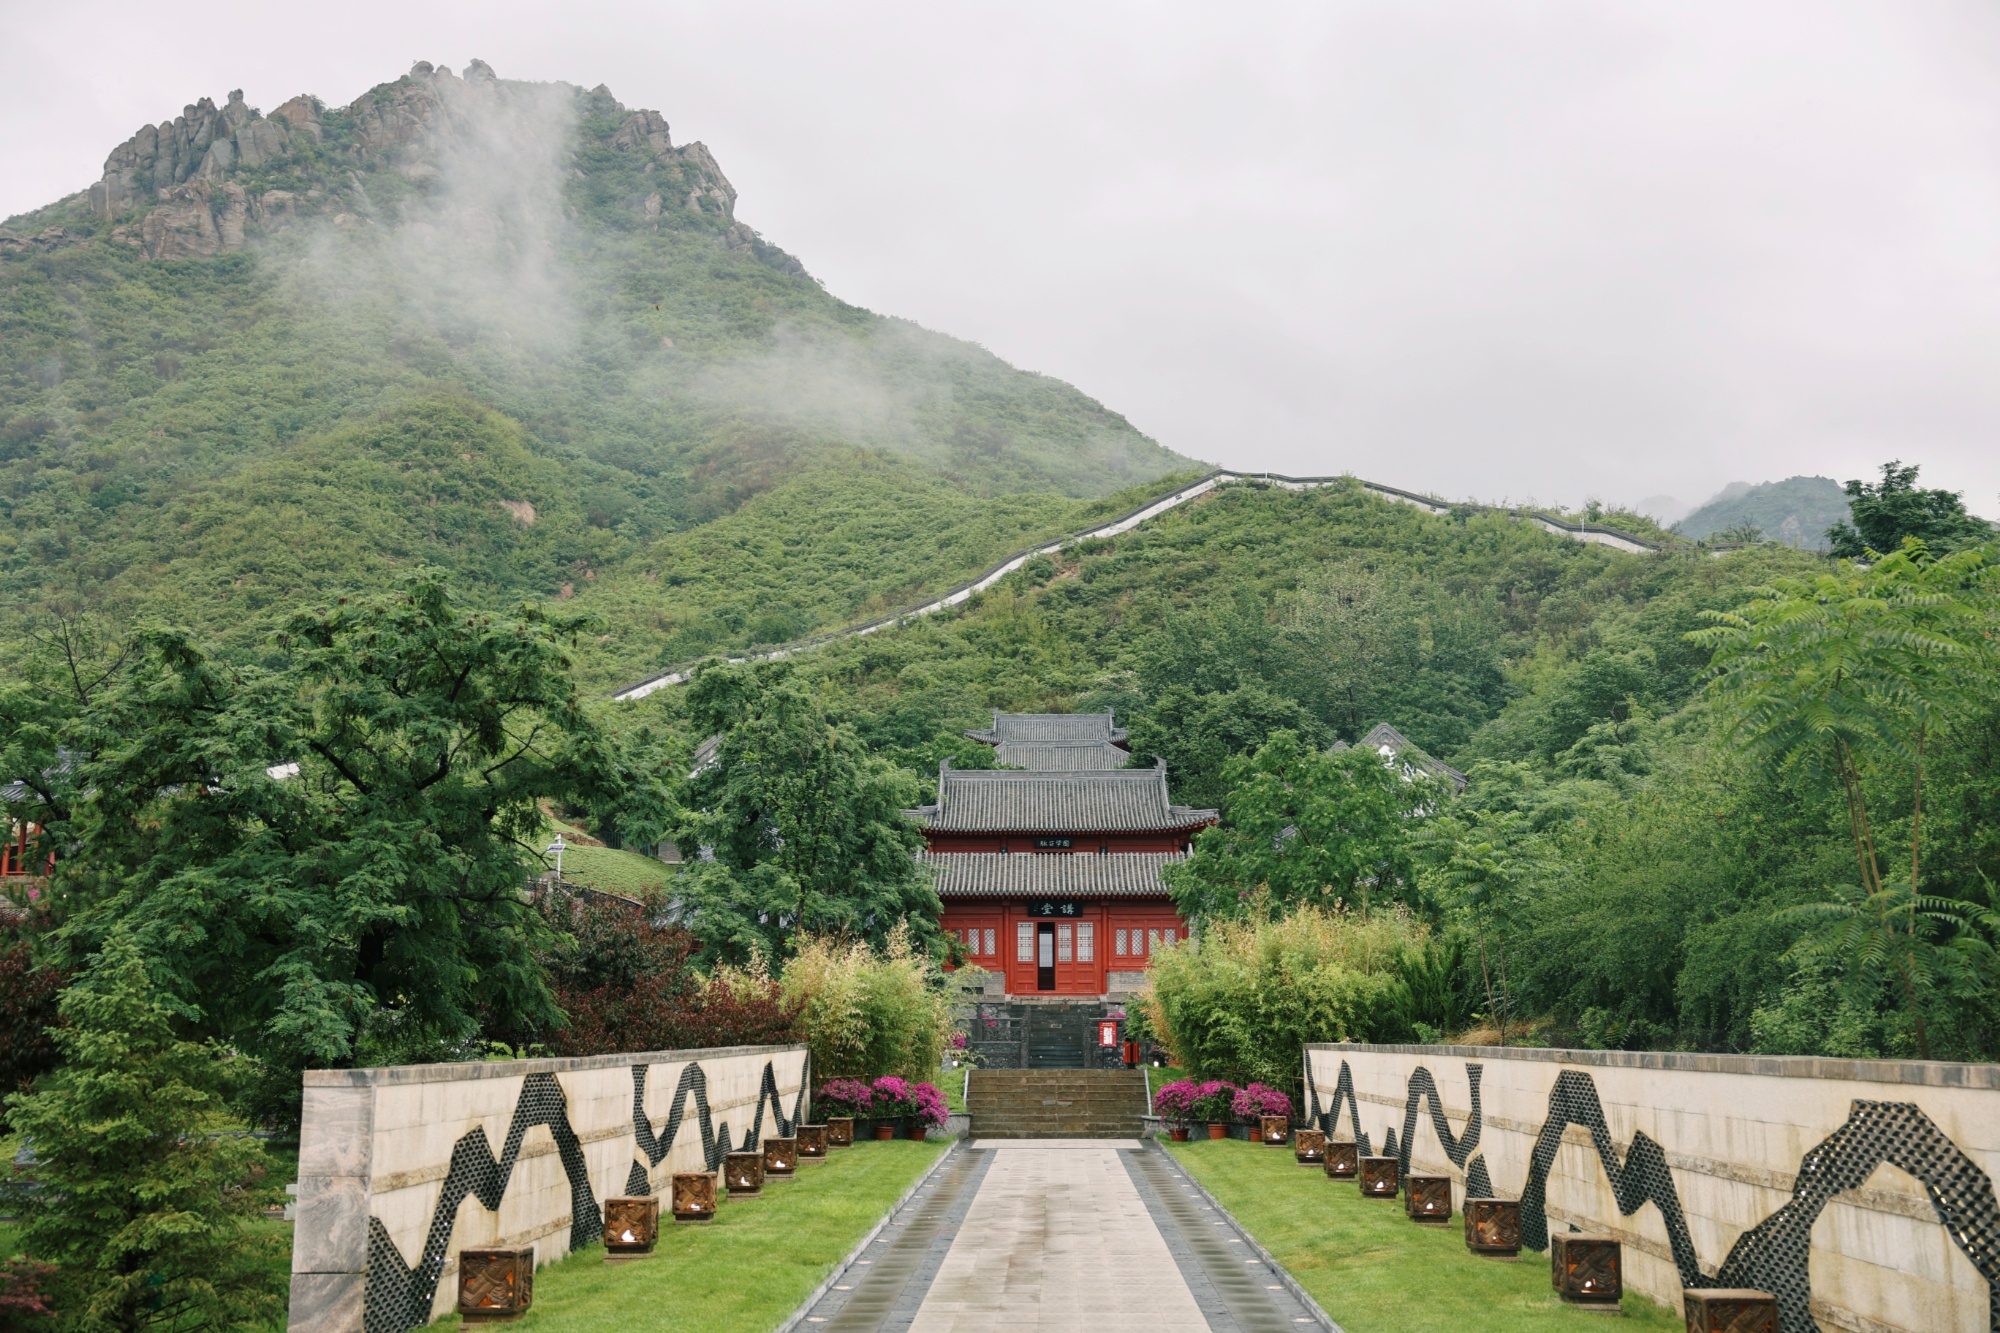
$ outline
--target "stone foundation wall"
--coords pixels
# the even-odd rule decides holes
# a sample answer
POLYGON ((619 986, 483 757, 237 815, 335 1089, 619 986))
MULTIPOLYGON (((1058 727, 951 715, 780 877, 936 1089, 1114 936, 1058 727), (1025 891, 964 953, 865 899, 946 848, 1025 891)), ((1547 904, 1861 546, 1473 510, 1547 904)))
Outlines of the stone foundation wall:
POLYGON ((603 1199, 615 1195, 661 1193, 673 1173, 718 1169, 724 1152, 791 1129, 806 1112, 807 1058, 802 1045, 637 1053, 592 1057, 306 1072, 289 1329, 305 1333, 401 1333, 455 1307, 458 1251, 470 1246, 534 1246, 538 1265, 600 1238, 603 1199))
POLYGON ((1866 1333, 2000 1333, 2000 1214, 1991 1177, 2000 1164, 2000 1066, 1508 1048, 1314 1044, 1306 1048, 1305 1109, 1324 1129, 1404 1160, 1404 1168, 1451 1175, 1456 1211, 1468 1192, 1523 1199, 1524 1239, 1542 1254, 1553 1230, 1611 1234, 1624 1241, 1626 1285, 1678 1309, 1683 1286, 1754 1286, 1780 1295, 1785 1333, 1838 1329, 1866 1333))

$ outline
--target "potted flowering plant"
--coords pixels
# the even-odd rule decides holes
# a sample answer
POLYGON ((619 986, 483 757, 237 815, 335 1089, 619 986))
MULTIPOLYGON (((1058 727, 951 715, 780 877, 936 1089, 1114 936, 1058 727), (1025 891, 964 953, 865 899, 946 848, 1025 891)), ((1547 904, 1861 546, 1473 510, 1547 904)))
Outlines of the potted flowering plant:
POLYGON ((1238 1122, 1259 1127, 1255 1136, 1268 1145, 1281 1145, 1288 1141, 1292 1107, 1288 1096, 1282 1091, 1254 1082, 1237 1092, 1232 1100, 1232 1110, 1238 1122))
POLYGON ((899 1076, 885 1075, 874 1080, 871 1087, 875 1120, 875 1135, 878 1140, 894 1139, 897 1123, 917 1114, 918 1106, 914 1085, 899 1076))
POLYGON ((1154 1094, 1153 1102, 1154 1110, 1166 1124, 1172 1141, 1184 1143, 1188 1139, 1190 1125, 1198 1120, 1196 1101, 1196 1086, 1192 1080, 1182 1079, 1162 1085, 1154 1094))
POLYGON ((922 1141, 930 1130, 942 1129, 947 1122, 949 1113, 944 1097, 938 1088, 925 1081, 911 1086, 916 1109, 910 1113, 907 1122, 909 1138, 922 1141))
POLYGON ((1208 1123, 1210 1139, 1222 1139, 1228 1136, 1229 1122, 1233 1114, 1233 1102, 1239 1088, 1227 1081, 1209 1080, 1196 1086, 1193 1099, 1197 1119, 1208 1123))
POLYGON ((814 1098, 814 1110, 819 1119, 834 1128, 832 1121, 848 1118, 856 1123, 845 1132, 865 1134, 868 1119, 873 1113, 873 1093, 867 1083, 853 1079, 834 1079, 822 1084, 814 1098))

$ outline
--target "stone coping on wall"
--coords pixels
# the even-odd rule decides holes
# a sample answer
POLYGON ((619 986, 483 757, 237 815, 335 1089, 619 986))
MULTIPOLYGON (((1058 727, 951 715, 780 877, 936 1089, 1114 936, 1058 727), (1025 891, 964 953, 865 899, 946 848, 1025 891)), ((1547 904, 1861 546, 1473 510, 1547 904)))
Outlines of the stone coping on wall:
POLYGON ((598 1056, 476 1061, 354 1069, 310 1069, 303 1072, 304 1087, 345 1087, 388 1086, 492 1078, 514 1078, 543 1073, 555 1074, 611 1068, 701 1061, 744 1055, 776 1055, 805 1049, 798 1043, 606 1054, 598 1056))
POLYGON ((1474 1059, 1507 1059, 1590 1066, 1888 1083, 2000 1091, 2000 1065, 1936 1061, 1867 1060, 1796 1056, 1748 1055, 1688 1052, 1590 1050, 1565 1048, 1343 1043, 1306 1043, 1305 1051, 1362 1052, 1474 1059))

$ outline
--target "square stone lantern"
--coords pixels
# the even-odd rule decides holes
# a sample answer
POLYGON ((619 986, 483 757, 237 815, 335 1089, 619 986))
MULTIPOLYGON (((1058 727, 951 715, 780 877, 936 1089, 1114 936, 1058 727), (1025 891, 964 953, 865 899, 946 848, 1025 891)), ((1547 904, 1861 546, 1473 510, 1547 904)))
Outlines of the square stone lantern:
POLYGON ((764 1159, 761 1152, 754 1151, 731 1152, 724 1156, 723 1179, 729 1199, 759 1198, 764 1180, 764 1159))
POLYGON ((855 1123, 853 1117, 829 1117, 826 1123, 827 1133, 827 1143, 829 1148, 841 1148, 853 1146, 855 1139, 855 1123))
POLYGON ((1778 1308, 1775 1294, 1753 1289, 1712 1289, 1690 1288, 1683 1291, 1686 1333, 1779 1333, 1778 1308))
POLYGON ((655 1196, 615 1196, 606 1199, 604 1205, 604 1243, 608 1259, 639 1257, 653 1251, 657 1240, 659 1221, 659 1199, 655 1196))
POLYGON ((1562 1299, 1575 1305, 1617 1308, 1622 1297, 1622 1244, 1614 1237, 1556 1232, 1550 1236, 1552 1286, 1562 1299))
POLYGON ((712 1220, 717 1210, 716 1177, 711 1172, 677 1173, 672 1177, 672 1215, 677 1223, 704 1223, 712 1220))
POLYGON ((1334 1179, 1352 1179, 1358 1176, 1358 1145, 1351 1141, 1332 1140, 1326 1144, 1324 1170, 1327 1177, 1334 1179))
POLYGON ((1265 1115, 1260 1118, 1260 1141, 1267 1146, 1284 1147, 1290 1140, 1290 1121, 1288 1116, 1265 1115))
POLYGON ((1393 1199, 1399 1194, 1399 1161, 1396 1157, 1378 1156, 1364 1156, 1359 1158, 1359 1182, 1362 1195, 1369 1198, 1393 1199))
POLYGON ((769 1137, 763 1140, 763 1167, 766 1178, 772 1181, 790 1180, 794 1178, 798 1161, 798 1147, 796 1137, 769 1137))
POLYGON ((1294 1139, 1295 1161, 1302 1166, 1319 1166, 1324 1162, 1326 1155, 1326 1136, 1322 1130, 1301 1128, 1295 1132, 1294 1139))
POLYGON ((1451 1177, 1442 1175, 1417 1174, 1413 1172, 1405 1178, 1405 1192, 1406 1214, 1413 1221, 1441 1225, 1449 1222, 1452 1215, 1451 1177))
POLYGON ((1521 1245, 1520 1204, 1518 1200, 1486 1197, 1478 1198, 1468 1197, 1464 1203, 1465 1244, 1472 1253, 1486 1256, 1509 1258, 1518 1256, 1521 1245))
POLYGON ((797 1152, 800 1160, 808 1162, 823 1162, 827 1156, 828 1146, 828 1127, 823 1124, 799 1124, 796 1129, 797 1152))
POLYGON ((534 1254, 533 1246, 520 1247, 470 1248, 459 1251, 458 1313, 466 1323, 512 1319, 526 1312, 532 1305, 534 1254))

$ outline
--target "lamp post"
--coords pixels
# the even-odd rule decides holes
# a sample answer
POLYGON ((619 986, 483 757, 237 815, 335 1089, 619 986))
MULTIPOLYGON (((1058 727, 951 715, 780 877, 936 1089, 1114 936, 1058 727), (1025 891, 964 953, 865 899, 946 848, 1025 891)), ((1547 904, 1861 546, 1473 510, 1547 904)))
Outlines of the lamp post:
POLYGON ((562 857, 567 845, 559 832, 553 842, 548 845, 544 852, 555 855, 555 872, 559 884, 562 878, 562 857))

